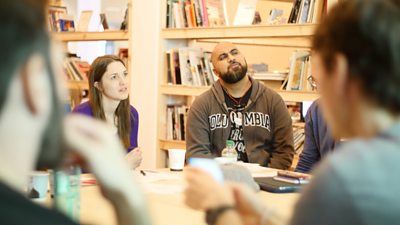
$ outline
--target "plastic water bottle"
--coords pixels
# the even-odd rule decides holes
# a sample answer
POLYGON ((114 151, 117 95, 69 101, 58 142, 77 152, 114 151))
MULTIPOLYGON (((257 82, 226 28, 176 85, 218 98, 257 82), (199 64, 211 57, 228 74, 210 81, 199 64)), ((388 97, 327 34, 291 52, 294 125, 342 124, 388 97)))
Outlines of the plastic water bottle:
POLYGON ((225 162, 229 163, 233 163, 237 162, 237 158, 238 156, 237 152, 235 148, 235 144, 234 141, 230 140, 227 140, 226 142, 226 146, 223 150, 222 149, 221 156, 226 159, 225 162))
POLYGON ((79 222, 80 216, 79 218, 80 206, 80 180, 81 170, 79 166, 74 165, 62 170, 54 171, 54 197, 55 203, 54 207, 58 210, 65 214, 72 219, 79 222))

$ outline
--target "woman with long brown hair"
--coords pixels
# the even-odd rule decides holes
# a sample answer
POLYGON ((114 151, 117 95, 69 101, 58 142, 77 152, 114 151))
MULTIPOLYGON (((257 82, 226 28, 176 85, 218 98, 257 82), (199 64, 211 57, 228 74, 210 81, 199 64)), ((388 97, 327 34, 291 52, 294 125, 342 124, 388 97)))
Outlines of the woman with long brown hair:
POLYGON ((126 160, 127 160, 132 168, 136 168, 140 165, 142 158, 141 152, 138 146, 137 140, 138 134, 138 112, 129 102, 129 84, 128 73, 124 63, 120 58, 112 55, 107 55, 96 58, 93 62, 88 75, 89 83, 89 101, 79 105, 72 111, 75 113, 81 113, 105 121, 115 129, 115 134, 118 134, 121 141, 127 150, 126 160))

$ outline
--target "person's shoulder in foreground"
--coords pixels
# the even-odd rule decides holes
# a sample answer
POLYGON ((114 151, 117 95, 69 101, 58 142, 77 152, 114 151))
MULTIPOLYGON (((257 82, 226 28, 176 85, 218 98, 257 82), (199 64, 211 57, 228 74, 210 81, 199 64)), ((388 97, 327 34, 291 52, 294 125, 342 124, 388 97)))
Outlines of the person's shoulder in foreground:
POLYGON ((55 224, 60 225, 72 225, 77 224, 57 211, 48 209, 43 207, 39 207, 36 203, 29 201, 25 197, 14 191, 0 181, 0 212, 1 210, 0 224, 17 224, 21 225, 26 224, 32 224, 51 225, 55 224))
POLYGON ((74 113, 85 114, 83 115, 93 116, 93 112, 91 107, 89 101, 85 101, 87 102, 84 102, 75 107, 72 112, 74 113))
POLYGON ((301 198, 296 207, 293 224, 397 224, 400 219, 400 215, 392 212, 400 212, 400 206, 399 202, 400 196, 400 180, 398 177, 398 171, 400 171, 400 122, 390 128, 374 139, 358 139, 342 144, 335 153, 327 157, 325 162, 320 165, 316 170, 315 178, 311 184, 304 190, 304 194, 301 198), (318 213, 309 213, 313 209, 318 209, 318 213))

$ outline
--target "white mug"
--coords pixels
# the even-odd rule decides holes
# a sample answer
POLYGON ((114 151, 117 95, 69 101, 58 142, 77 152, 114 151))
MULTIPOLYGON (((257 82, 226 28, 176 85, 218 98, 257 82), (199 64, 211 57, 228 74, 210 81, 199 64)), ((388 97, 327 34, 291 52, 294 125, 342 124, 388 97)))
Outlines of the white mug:
POLYGON ((47 198, 47 194, 49 181, 49 174, 48 172, 40 171, 32 171, 30 175, 30 179, 28 185, 27 193, 30 198, 40 200, 44 200, 47 198))
POLYGON ((186 149, 168 149, 169 165, 170 170, 173 171, 182 171, 184 166, 185 158, 186 149))

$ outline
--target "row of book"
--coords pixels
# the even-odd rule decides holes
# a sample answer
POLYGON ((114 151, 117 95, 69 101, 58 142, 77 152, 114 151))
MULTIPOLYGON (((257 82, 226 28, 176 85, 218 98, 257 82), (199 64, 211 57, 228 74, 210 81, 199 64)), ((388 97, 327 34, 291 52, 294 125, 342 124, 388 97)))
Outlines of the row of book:
MULTIPOLYGON (((74 81, 87 81, 89 77, 90 64, 86 61, 80 59, 77 55, 72 53, 68 53, 67 57, 64 61, 64 68, 67 76, 67 80, 74 81)), ((117 56, 123 61, 126 66, 128 66, 129 65, 128 60, 128 48, 120 48, 117 56)))
POLYGON ((296 23, 300 24, 309 23, 317 23, 321 18, 323 11, 324 5, 324 1, 322 0, 295 0, 288 20, 288 23, 296 23))
POLYGON ((65 59, 64 63, 64 67, 66 71, 67 79, 71 81, 87 81, 88 79, 88 73, 90 69, 90 65, 88 62, 84 61, 77 57, 70 57, 65 59))
MULTIPOLYGON (((63 6, 48 6, 48 27, 50 31, 55 32, 70 32, 77 31, 84 32, 89 31, 89 24, 92 19, 93 11, 91 10, 84 10, 80 12, 79 20, 78 20, 76 25, 74 19, 74 16, 67 13, 67 7, 63 6)), ((99 13, 100 20, 99 29, 102 25, 103 30, 108 30, 109 27, 105 13, 99 13)), ((126 30, 128 21, 127 20, 128 14, 127 16, 128 10, 126 10, 124 21, 121 24, 120 30, 126 30)))
POLYGON ((191 28, 198 27, 204 27, 223 26, 227 25, 227 21, 226 4, 225 0, 167 0, 166 15, 166 28, 182 28, 187 27, 191 28))
POLYGON ((304 146, 305 134, 304 128, 296 127, 294 127, 293 130, 294 145, 294 149, 296 154, 300 154, 304 146))
POLYGON ((171 49, 166 52, 167 83, 176 85, 199 86, 209 86, 215 82, 216 77, 213 71, 213 67, 211 61, 210 63, 211 53, 209 52, 205 52, 200 48, 185 47, 181 48, 171 49))
MULTIPOLYGON (((203 27, 224 26, 229 25, 226 3, 230 1, 222 0, 167 0, 166 15, 166 28, 188 28, 203 27)), ((294 0, 292 9, 291 9, 289 18, 283 18, 284 10, 276 8, 271 9, 270 14, 267 20, 267 24, 298 23, 296 24, 316 23, 320 20, 326 6, 324 6, 325 2, 324 0, 294 0)), ((253 0, 240 0, 233 23, 233 25, 248 25, 261 23, 260 15, 256 10, 256 5, 257 1, 253 0), (255 22, 258 18, 259 22, 255 22)))
POLYGON ((307 81, 311 75, 311 56, 309 51, 297 50, 292 53, 290 60, 290 67, 289 74, 286 79, 285 79, 281 89, 285 90, 314 91, 314 87, 307 81))
POLYGON ((182 105, 167 105, 167 139, 170 140, 180 140, 184 141, 185 139, 185 128, 188 109, 188 106, 182 105))
POLYGON ((58 6, 49 6, 48 9, 48 27, 50 31, 59 32, 71 31, 75 31, 75 25, 73 16, 67 14, 67 10, 66 7, 58 6))
MULTIPOLYGON (((211 56, 210 52, 204 52, 201 48, 189 47, 182 48, 176 48, 166 51, 167 83, 175 85, 196 86, 211 86, 218 78, 213 71, 213 66, 210 60, 211 56)), ((297 50, 292 53, 290 60, 289 70, 277 71, 270 72, 266 70, 261 71, 252 69, 252 65, 249 65, 249 74, 254 78, 260 80, 269 80, 282 81, 281 90, 313 91, 314 87, 308 82, 308 79, 311 75, 311 56, 309 51, 301 50, 297 50)))

